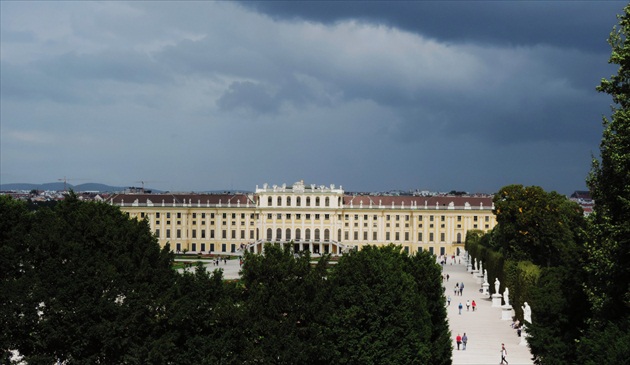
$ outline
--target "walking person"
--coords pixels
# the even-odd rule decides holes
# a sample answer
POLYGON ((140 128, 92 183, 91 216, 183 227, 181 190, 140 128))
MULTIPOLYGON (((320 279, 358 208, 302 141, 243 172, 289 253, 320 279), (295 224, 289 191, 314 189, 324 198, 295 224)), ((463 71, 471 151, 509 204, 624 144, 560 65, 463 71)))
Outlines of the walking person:
POLYGON ((462 340, 463 350, 466 350, 467 342, 468 339, 466 333, 464 333, 462 337, 462 340))
POLYGON ((463 306, 461 302, 459 304, 459 308, 458 306, 459 310, 459 315, 461 315, 462 310, 463 306))
POLYGON ((463 294, 464 284, 463 282, 462 282, 459 288, 460 294, 460 296, 463 294))
POLYGON ((450 306, 451 299, 450 294, 447 298, 447 305, 450 306))
POLYGON ((477 304, 476 306, 476 303, 474 299, 472 302, 472 306, 473 312, 475 312, 477 304))
POLYGON ((470 302, 468 299, 466 302, 467 311, 471 310, 470 309, 470 302))
POLYGON ((462 342, 462 338, 459 333, 456 337, 457 349, 458 350, 460 350, 460 346, 462 342))
POLYGON ((507 351, 504 344, 502 344, 501 353, 501 360, 500 365, 504 364, 508 365, 508 361, 506 360, 507 352, 507 351))

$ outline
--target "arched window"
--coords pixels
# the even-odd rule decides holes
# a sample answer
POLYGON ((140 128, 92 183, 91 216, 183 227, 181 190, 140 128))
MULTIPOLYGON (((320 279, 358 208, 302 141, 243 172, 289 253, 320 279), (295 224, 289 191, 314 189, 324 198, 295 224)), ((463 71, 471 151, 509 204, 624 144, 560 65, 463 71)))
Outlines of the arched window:
POLYGON ((319 229, 315 229, 315 241, 320 241, 320 231, 319 229))
POLYGON ((319 207, 320 205, 320 198, 318 197, 316 197, 315 202, 315 206, 319 207))
POLYGON ((277 200, 277 206, 282 206, 282 202, 281 197, 278 197, 277 200))
POLYGON ((325 229, 324 232, 324 241, 326 242, 330 241, 330 233, 329 229, 325 229))
POLYGON ((296 200, 296 204, 298 207, 301 206, 301 197, 297 197, 296 200))
POLYGON ((461 243, 461 233, 457 233, 457 243, 461 243))
POLYGON ((301 239, 301 232, 300 228, 297 228, 296 231, 296 241, 300 241, 301 239))
POLYGON ((276 231, 276 239, 277 241, 281 241, 282 237, 282 229, 280 228, 279 227, 276 231))
POLYGON ((328 207, 330 206, 330 199, 331 198, 327 197, 325 199, 325 206, 328 207))
POLYGON ((272 206, 272 197, 268 197, 268 206, 272 206))
POLYGON ((311 237, 311 232, 309 228, 308 227, 305 231, 305 239, 306 241, 310 241, 311 237))
POLYGON ((291 206, 291 197, 287 197, 287 206, 291 206))
POLYGON ((273 239, 272 234, 272 230, 273 229, 269 228, 267 230, 267 236, 266 240, 269 242, 271 242, 273 239))
POLYGON ((306 206, 310 206, 310 197, 306 197, 306 206))
POLYGON ((338 229, 338 236, 337 240, 340 242, 342 241, 341 238, 342 237, 342 233, 341 229, 338 229))
POLYGON ((291 239, 291 231, 288 227, 286 230, 285 239, 288 241, 292 240, 291 239))

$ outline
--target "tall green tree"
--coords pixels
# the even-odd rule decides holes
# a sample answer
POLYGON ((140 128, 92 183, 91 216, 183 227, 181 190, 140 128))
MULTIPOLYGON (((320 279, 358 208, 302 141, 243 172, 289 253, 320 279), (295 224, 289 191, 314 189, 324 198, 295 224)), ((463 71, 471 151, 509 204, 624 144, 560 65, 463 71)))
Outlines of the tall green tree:
POLYGON ((327 341, 323 336, 328 307, 325 296, 327 256, 322 257, 315 266, 311 266, 309 253, 296 256, 289 247, 282 248, 273 244, 266 244, 263 256, 246 252, 242 273, 244 317, 242 325, 246 330, 245 335, 247 342, 242 355, 245 362, 284 364, 305 364, 330 363, 329 354, 326 348, 327 341))
POLYGON ((612 363, 624 363, 630 356, 630 331, 630 264, 630 171, 630 42, 627 38, 630 34, 630 5, 627 5, 618 17, 619 24, 613 28, 608 40, 612 50, 609 63, 618 65, 617 74, 601 81, 597 91, 609 94, 613 99, 611 118, 603 117, 603 134, 600 146, 600 159, 593 158, 593 166, 587 182, 595 202, 594 212, 592 216, 593 230, 593 237, 587 246, 588 261, 586 267, 589 279, 586 286, 588 290, 594 314, 580 347, 580 361, 589 364, 612 363))
POLYGON ((28 232, 14 236, 2 245, 25 250, 20 267, 7 272, 7 278, 19 287, 29 287, 23 294, 24 305, 15 315, 18 320, 12 344, 30 363, 53 363, 58 360, 74 364, 114 363, 147 364, 159 336, 159 323, 164 318, 165 300, 164 294, 173 282, 172 257, 168 248, 161 249, 149 230, 147 222, 130 219, 117 208, 103 203, 88 203, 79 201, 73 193, 53 209, 43 208, 32 213, 29 220, 16 223, 28 225, 28 232))
POLYGON ((560 264, 571 256, 578 245, 584 244, 585 236, 585 221, 580 207, 574 202, 555 192, 546 192, 538 186, 523 187, 522 185, 510 185, 502 188, 495 196, 494 200, 497 223, 492 232, 492 245, 508 259, 529 261, 542 266, 555 266, 560 264))
POLYGON ((333 309, 330 316, 329 336, 334 363, 341 364, 431 364, 433 360, 440 364, 444 359, 431 359, 431 316, 428 309, 427 298, 419 289, 414 276, 407 270, 409 266, 405 264, 406 259, 400 251, 400 247, 391 245, 380 248, 368 246, 359 251, 344 255, 329 276, 331 304, 333 309))
POLYGON ((603 79, 597 89, 610 95, 613 101, 611 118, 603 118, 603 135, 600 147, 600 160, 593 158, 593 167, 587 182, 595 203, 593 216, 594 230, 594 237, 589 249, 590 263, 588 267, 593 279, 592 298, 596 310, 604 317, 617 318, 622 314, 630 312, 630 260, 630 108, 630 43, 627 39, 630 32, 630 6, 626 6, 623 14, 619 16, 619 25, 615 26, 608 40, 612 48, 612 52, 609 63, 618 65, 618 73, 607 79, 603 79))
POLYGON ((19 315, 31 308, 35 308, 37 304, 28 295, 30 286, 24 276, 28 268, 27 257, 28 248, 26 239, 31 227, 32 219, 24 202, 13 199, 8 196, 0 195, 0 324, 0 351, 3 351, 0 358, 2 363, 8 363, 10 354, 5 351, 18 348, 21 330, 26 322, 19 315))
POLYGON ((417 287, 420 292, 426 299, 426 305, 431 319, 430 352, 430 359, 427 363, 436 365, 451 364, 452 360, 452 337, 448 325, 447 315, 445 303, 444 290, 442 284, 442 268, 436 261, 434 255, 426 251, 421 251, 410 257, 403 257, 408 263, 407 271, 411 274, 415 281, 417 287))
POLYGON ((202 263, 198 263, 193 272, 186 271, 178 276, 169 294, 167 314, 168 322, 160 331, 164 334, 158 338, 160 344, 159 351, 152 353, 151 363, 170 364, 239 364, 246 363, 241 355, 241 350, 246 346, 245 327, 241 297, 241 290, 233 281, 225 281, 220 269, 210 273, 202 263))

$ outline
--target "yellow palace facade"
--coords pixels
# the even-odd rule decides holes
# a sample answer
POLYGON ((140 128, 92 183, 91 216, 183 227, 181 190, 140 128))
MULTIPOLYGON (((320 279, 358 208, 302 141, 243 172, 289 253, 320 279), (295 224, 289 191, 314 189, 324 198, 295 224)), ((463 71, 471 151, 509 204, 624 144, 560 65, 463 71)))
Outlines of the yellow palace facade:
POLYGON ((367 245, 384 245, 392 243, 400 246, 408 253, 427 250, 437 255, 457 255, 462 248, 468 229, 490 231, 496 223, 491 196, 394 196, 346 194, 341 186, 306 185, 301 181, 289 186, 265 185, 248 194, 117 194, 108 199, 109 203, 118 206, 132 218, 146 219, 162 247, 168 243, 175 252, 208 253, 224 255, 239 254, 244 250, 260 253, 265 242, 277 242, 283 245, 291 245, 295 251, 338 254, 367 245))

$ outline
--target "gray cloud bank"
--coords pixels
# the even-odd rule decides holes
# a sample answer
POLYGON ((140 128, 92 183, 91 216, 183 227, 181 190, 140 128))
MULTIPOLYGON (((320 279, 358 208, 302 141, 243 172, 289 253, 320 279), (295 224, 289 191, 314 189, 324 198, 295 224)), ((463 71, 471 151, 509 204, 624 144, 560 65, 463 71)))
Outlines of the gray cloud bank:
POLYGON ((616 72, 607 62, 610 51, 605 41, 624 3, 574 2, 322 2, 246 2, 241 4, 220 2, 1 2, 1 183, 53 181, 64 176, 126 186, 143 179, 155 188, 171 190, 253 189, 256 184, 294 182, 335 183, 351 190, 424 189, 492 192, 509 183, 536 185, 566 193, 583 188, 592 153, 597 153, 602 115, 609 114, 609 98, 594 91, 600 79, 616 72))

